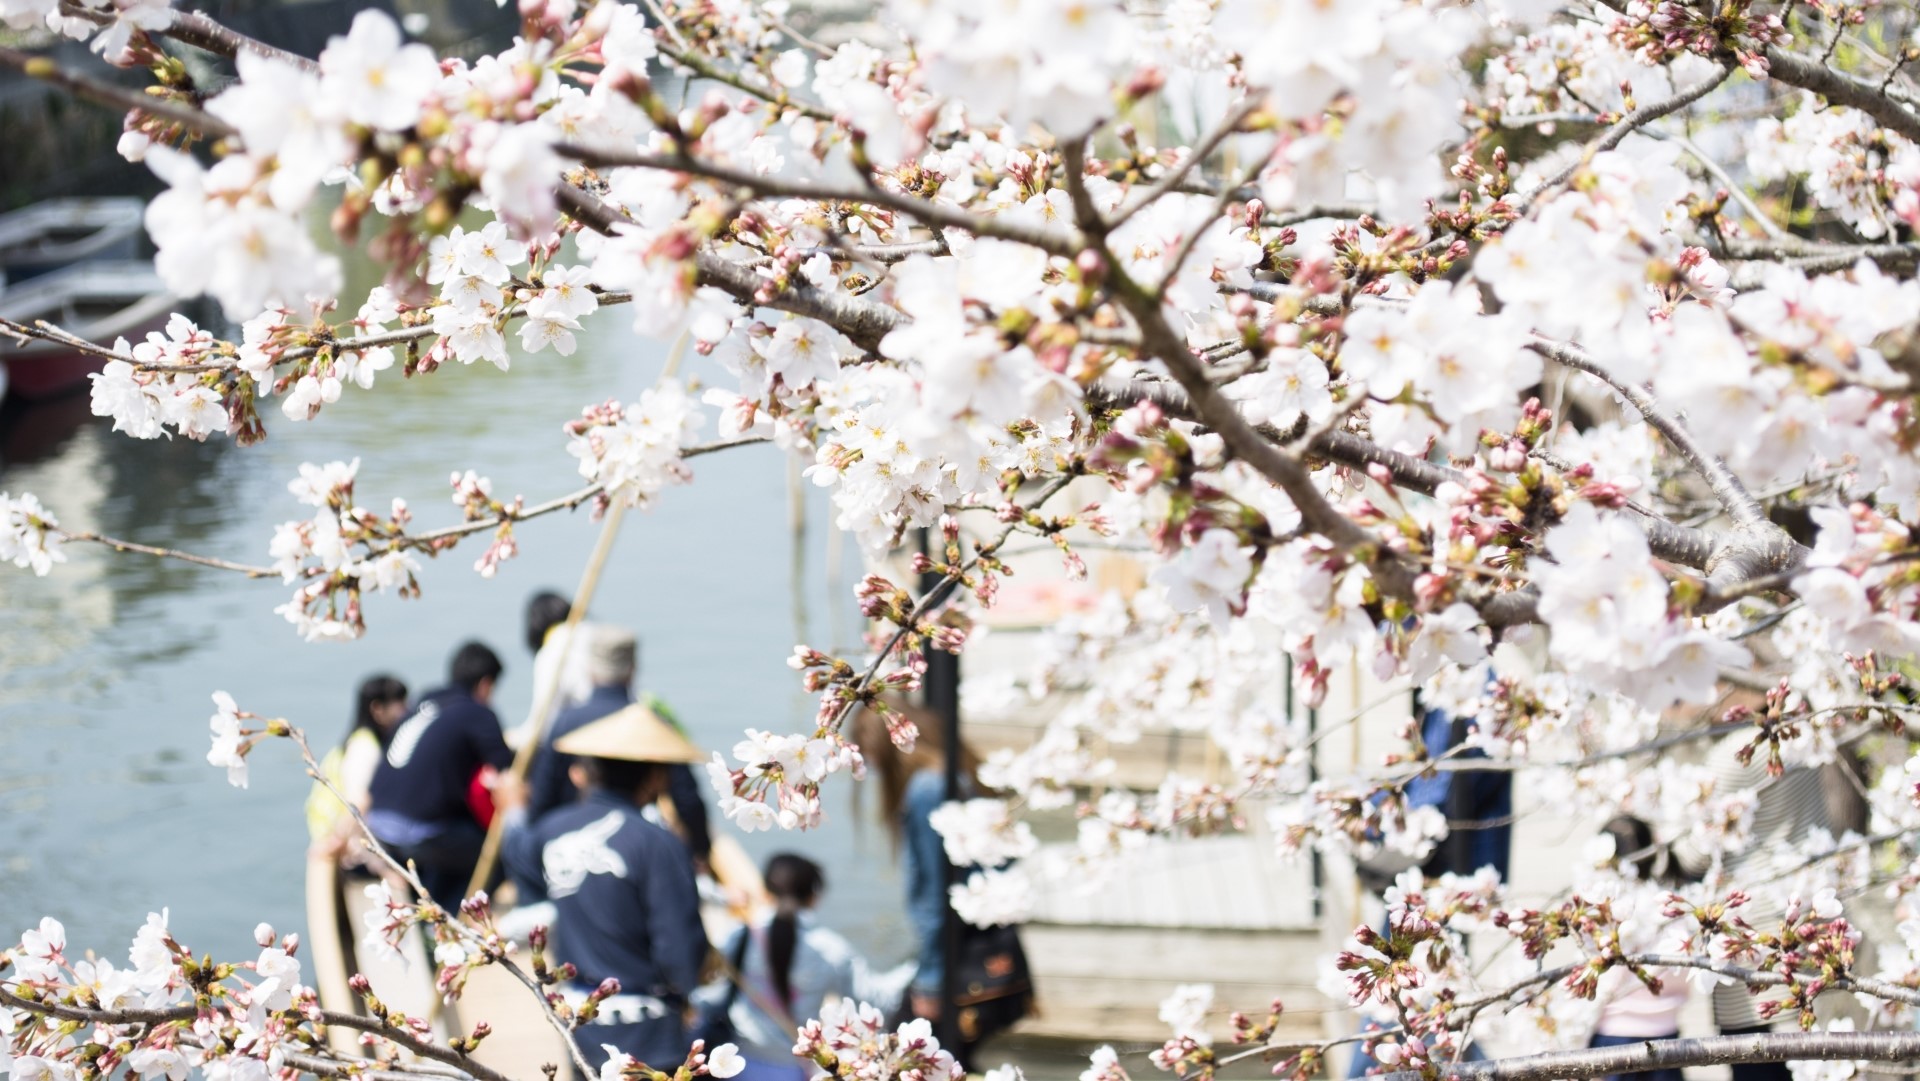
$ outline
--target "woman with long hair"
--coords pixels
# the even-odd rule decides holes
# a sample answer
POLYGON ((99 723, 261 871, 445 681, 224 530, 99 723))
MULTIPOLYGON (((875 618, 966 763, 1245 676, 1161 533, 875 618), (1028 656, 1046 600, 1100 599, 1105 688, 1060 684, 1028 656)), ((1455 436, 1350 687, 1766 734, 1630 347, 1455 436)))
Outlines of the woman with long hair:
MULTIPOLYGON (((919 730, 912 750, 901 750, 891 739, 888 719, 875 710, 863 710, 854 721, 853 738, 875 779, 879 793, 879 817, 891 834, 896 854, 904 857, 908 917, 915 933, 917 965, 910 986, 910 1003, 914 1016, 938 1021, 940 1013, 944 958, 942 935, 948 903, 948 864, 942 839, 931 823, 932 814, 946 801, 946 721, 937 713, 916 705, 894 702, 887 707, 919 730)), ((960 797, 966 799, 980 794, 977 756, 963 743, 960 748, 960 797)))
POLYGON ((805 1081, 813 1071, 791 1053, 800 1021, 818 1016, 830 995, 863 1000, 889 1013, 897 1003, 909 968, 878 976, 869 973, 866 962, 843 937, 818 923, 814 911, 827 885, 821 866, 802 856, 782 852, 769 858, 763 872, 764 886, 777 907, 769 917, 736 930, 721 946, 729 967, 726 982, 734 984, 728 1015, 747 1068, 735 1081, 805 1081))
POLYGON ((394 729, 408 713, 408 688, 392 675, 378 674, 365 679, 358 688, 353 721, 341 743, 329 751, 321 763, 321 775, 340 792, 338 797, 317 779, 305 806, 311 840, 315 847, 337 858, 347 851, 356 827, 341 797, 362 810, 366 808, 368 787, 394 729))

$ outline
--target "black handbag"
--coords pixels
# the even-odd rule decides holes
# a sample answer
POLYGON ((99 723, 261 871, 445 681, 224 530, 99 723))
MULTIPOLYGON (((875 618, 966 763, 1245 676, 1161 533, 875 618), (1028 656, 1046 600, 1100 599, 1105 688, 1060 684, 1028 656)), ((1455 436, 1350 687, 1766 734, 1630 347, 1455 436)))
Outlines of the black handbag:
POLYGON ((737 942, 726 958, 727 964, 724 976, 727 985, 723 996, 716 1002, 701 1007, 696 1016, 693 1037, 703 1041, 708 1052, 722 1044, 736 1042, 737 1033, 730 1013, 740 991, 741 970, 751 936, 748 929, 743 926, 737 931, 737 942))
POLYGON ((970 1043, 980 1042, 1006 1030, 1033 1011, 1034 999, 1031 969, 1022 945, 1017 925, 1005 924, 982 928, 964 923, 955 990, 958 1026, 961 1037, 970 1043))

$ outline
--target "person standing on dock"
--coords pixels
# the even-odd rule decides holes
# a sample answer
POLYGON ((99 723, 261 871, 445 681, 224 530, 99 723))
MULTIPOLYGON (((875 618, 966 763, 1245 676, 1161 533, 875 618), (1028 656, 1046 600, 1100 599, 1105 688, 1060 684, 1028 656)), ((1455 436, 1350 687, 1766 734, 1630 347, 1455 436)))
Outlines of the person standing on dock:
MULTIPOLYGON (((934 813, 946 802, 945 720, 936 712, 921 706, 895 702, 890 707, 919 729, 912 750, 901 750, 890 736, 888 719, 875 709, 861 710, 854 723, 853 738, 869 768, 878 774, 880 818, 893 837, 895 851, 903 857, 908 917, 917 941, 917 962, 906 997, 907 1014, 936 1023, 942 1020, 946 961, 944 935, 950 883, 957 877, 947 858, 945 842, 932 823, 934 813)), ((961 1042, 947 1048, 963 1066, 971 1070, 976 1046, 1024 1018, 1033 1005, 1030 986, 1023 983, 1014 992, 961 1005, 951 1027, 961 1042)), ((982 795, 978 756, 963 742, 959 754, 960 798, 971 799, 982 795)), ((1025 956, 1016 946, 1009 960, 1026 976, 1025 956)), ((965 940, 977 932, 962 927, 962 978, 967 975, 965 940)))
POLYGON ((597 1069, 608 1057, 607 1046, 658 1068, 671 1069, 683 1061, 689 1045, 684 1013, 709 951, 690 859, 680 839, 642 813, 667 790, 670 765, 700 762, 702 754, 690 741, 644 706, 636 703, 568 733, 555 742, 556 751, 576 758, 569 773, 586 795, 529 823, 523 786, 503 784, 496 796, 508 818, 504 855, 517 881, 537 876, 556 909, 550 948, 555 962, 572 964, 577 972, 568 992, 581 999, 611 978, 620 990, 600 1002, 596 1017, 578 1036, 589 1062, 597 1069))
POLYGON ((432 900, 450 912, 457 911, 484 844, 485 830, 473 815, 468 795, 476 773, 485 767, 506 770, 514 756, 504 740, 498 717, 488 705, 503 668, 496 654, 481 642, 469 641, 457 650, 450 665, 449 686, 425 696, 394 732, 369 787, 368 824, 375 836, 402 861, 412 861, 432 900))
MULTIPOLYGON (((631 630, 606 624, 583 624, 575 630, 581 635, 592 689, 583 701, 562 710, 554 719, 529 769, 527 815, 534 820, 579 798, 579 790, 568 774, 574 758, 555 749, 554 741, 637 701, 632 688, 638 669, 638 640, 631 630)), ((677 764, 670 767, 668 795, 683 839, 694 861, 696 872, 704 871, 712 848, 709 822, 698 779, 689 765, 677 764)), ((655 695, 645 694, 639 699, 654 714, 684 734, 672 712, 655 695)), ((537 881, 517 881, 524 902, 545 896, 537 881)))

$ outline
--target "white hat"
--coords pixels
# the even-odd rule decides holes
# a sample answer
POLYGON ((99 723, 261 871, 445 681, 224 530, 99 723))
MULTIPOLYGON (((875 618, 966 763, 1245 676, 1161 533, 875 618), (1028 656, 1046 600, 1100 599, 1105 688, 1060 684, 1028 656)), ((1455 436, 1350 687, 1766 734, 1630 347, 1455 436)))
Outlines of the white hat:
POLYGON ((583 757, 659 763, 697 763, 705 761, 705 755, 680 732, 642 704, 634 703, 565 735, 554 742, 554 749, 560 753, 583 757))

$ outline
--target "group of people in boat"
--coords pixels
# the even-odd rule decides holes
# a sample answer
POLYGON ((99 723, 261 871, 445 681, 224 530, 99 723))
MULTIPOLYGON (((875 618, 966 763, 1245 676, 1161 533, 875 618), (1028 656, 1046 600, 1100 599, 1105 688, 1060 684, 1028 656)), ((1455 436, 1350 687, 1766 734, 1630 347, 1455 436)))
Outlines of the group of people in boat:
MULTIPOLYGON (((705 758, 660 699, 635 692, 639 646, 633 632, 608 625, 570 621, 566 599, 543 592, 527 608, 527 646, 534 653, 535 712, 552 702, 551 723, 536 715, 507 730, 492 706, 504 664, 489 646, 469 641, 454 651, 444 686, 414 698, 394 676, 375 675, 362 683, 349 736, 321 762, 329 786, 317 783, 307 809, 315 849, 348 865, 376 870, 364 847, 362 827, 340 800, 353 802, 370 833, 399 861, 410 863, 430 900, 451 912, 472 889, 512 882, 518 910, 550 923, 551 959, 574 966, 573 992, 582 996, 612 978, 620 991, 598 1003, 594 1025, 578 1041, 596 1067, 611 1048, 670 1071, 687 1053, 700 1008, 720 1012, 747 1062, 746 1081, 804 1081, 811 1071, 792 1055, 795 1029, 837 995, 871 1003, 894 1015, 938 1019, 948 863, 929 818, 944 798, 941 720, 927 711, 914 712, 923 732, 916 752, 898 752, 878 718, 864 717, 854 725, 867 762, 879 775, 881 813, 905 862, 908 914, 920 947, 917 960, 883 973, 870 968, 855 948, 813 916, 828 883, 820 865, 786 852, 768 859, 760 880, 766 904, 750 912, 714 878, 709 818, 695 766, 705 758), (702 903, 731 905, 743 919, 711 944, 702 918, 702 903), (496 815, 503 819, 500 870, 480 868, 487 830, 496 815), (516 746, 536 739, 523 782, 512 769, 516 746)), ((969 754, 962 763, 969 785, 975 763, 969 754)))

